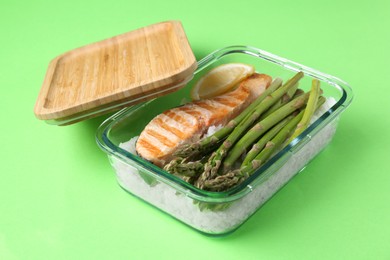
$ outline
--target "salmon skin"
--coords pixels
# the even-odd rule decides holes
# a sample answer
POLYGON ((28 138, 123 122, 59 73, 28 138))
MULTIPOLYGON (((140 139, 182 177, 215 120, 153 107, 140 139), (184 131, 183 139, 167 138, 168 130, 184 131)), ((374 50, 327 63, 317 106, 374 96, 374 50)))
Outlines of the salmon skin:
POLYGON ((136 150, 138 155, 160 167, 162 167, 173 159, 173 154, 177 149, 181 145, 197 141, 201 139, 207 132, 210 126, 217 126, 226 124, 241 112, 252 102, 269 87, 272 79, 269 75, 255 73, 241 82, 236 89, 224 94, 211 98, 188 103, 182 106, 173 108, 166 111, 152 119, 140 134, 136 144, 136 150))

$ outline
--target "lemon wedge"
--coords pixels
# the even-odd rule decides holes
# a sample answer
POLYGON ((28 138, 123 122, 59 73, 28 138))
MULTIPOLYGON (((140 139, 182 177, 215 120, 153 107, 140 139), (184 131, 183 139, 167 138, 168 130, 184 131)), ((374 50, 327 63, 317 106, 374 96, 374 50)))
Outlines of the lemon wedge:
POLYGON ((230 90, 238 83, 242 80, 251 75, 255 72, 254 66, 246 64, 240 63, 228 63, 217 66, 209 71, 198 80, 194 85, 191 90, 191 96, 192 100, 197 100, 201 99, 214 97, 222 94, 230 90))

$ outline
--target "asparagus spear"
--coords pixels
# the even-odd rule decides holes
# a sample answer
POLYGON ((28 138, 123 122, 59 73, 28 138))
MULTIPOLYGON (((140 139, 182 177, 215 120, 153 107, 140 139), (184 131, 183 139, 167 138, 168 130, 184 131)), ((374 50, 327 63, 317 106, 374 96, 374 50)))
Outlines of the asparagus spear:
POLYGON ((317 107, 317 103, 320 95, 321 95, 320 83, 318 79, 313 79, 310 94, 305 112, 295 131, 290 138, 289 141, 290 142, 303 132, 306 129, 310 122, 310 120, 315 111, 317 107))
POLYGON ((303 95, 299 96, 275 111, 264 119, 258 122, 239 140, 229 152, 226 156, 223 164, 224 166, 224 170, 226 171, 230 170, 234 163, 249 146, 269 129, 287 116, 292 113, 296 110, 306 105, 309 94, 308 92, 303 95))
POLYGON ((262 101, 264 102, 259 103, 251 113, 246 114, 242 121, 237 125, 231 133, 217 150, 218 151, 214 152, 205 166, 205 169, 198 179, 195 184, 198 188, 202 188, 205 180, 214 178, 217 175, 223 159, 226 155, 230 149, 236 142, 244 133, 261 115, 265 111, 275 103, 279 99, 300 80, 303 76, 303 72, 299 72, 285 84, 281 87, 270 94, 262 101))
POLYGON ((270 94, 280 87, 282 83, 282 79, 278 78, 275 78, 268 88, 260 95, 256 99, 252 104, 248 106, 245 110, 236 117, 229 121, 227 125, 216 132, 212 135, 192 144, 188 144, 184 145, 177 150, 174 154, 174 156, 185 158, 191 156, 195 156, 199 154, 202 154, 209 150, 217 143, 222 140, 226 138, 242 120, 252 113, 255 108, 270 94))

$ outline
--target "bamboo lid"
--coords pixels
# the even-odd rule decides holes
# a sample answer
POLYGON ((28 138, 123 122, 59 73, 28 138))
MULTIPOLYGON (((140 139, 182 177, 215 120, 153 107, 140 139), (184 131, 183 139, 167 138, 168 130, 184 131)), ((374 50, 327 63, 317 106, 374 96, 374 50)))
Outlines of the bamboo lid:
POLYGON ((34 109, 36 117, 54 124, 62 125, 69 124, 141 102, 175 91, 184 86, 192 77, 197 65, 196 61, 180 21, 169 21, 148 26, 67 52, 53 59, 50 63, 34 109))

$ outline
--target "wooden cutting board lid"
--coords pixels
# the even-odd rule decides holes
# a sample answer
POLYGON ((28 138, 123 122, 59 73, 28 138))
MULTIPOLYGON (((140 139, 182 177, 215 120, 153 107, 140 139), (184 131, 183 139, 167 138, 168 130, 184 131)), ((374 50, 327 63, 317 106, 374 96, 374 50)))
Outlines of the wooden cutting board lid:
POLYGON ((197 65, 196 60, 189 44, 183 28, 179 21, 167 21, 142 28, 67 52, 57 57, 50 62, 43 84, 34 109, 35 116, 52 124, 62 125, 69 124, 151 99, 177 90, 184 86, 192 77, 197 65))

